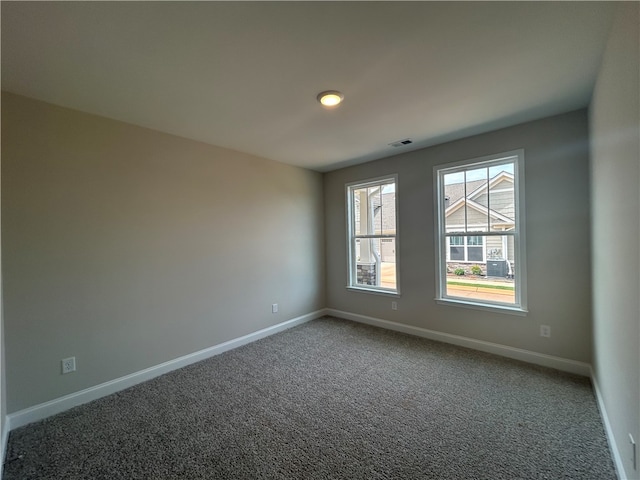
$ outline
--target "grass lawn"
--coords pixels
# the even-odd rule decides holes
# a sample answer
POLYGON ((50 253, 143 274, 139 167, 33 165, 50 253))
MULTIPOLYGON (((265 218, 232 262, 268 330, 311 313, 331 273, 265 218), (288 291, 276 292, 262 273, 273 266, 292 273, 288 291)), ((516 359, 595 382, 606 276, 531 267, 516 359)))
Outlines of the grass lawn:
POLYGON ((480 287, 490 289, 505 290, 514 291, 514 286, 509 286, 486 284, 466 282, 453 280, 447 280, 447 285, 469 286, 472 287, 480 287))

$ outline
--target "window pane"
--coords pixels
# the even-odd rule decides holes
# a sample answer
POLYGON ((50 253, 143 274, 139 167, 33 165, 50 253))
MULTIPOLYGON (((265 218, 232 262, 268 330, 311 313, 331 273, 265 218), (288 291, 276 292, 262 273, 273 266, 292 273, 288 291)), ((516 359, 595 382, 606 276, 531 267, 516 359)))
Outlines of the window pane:
MULTIPOLYGON (((366 205, 366 189, 356 189, 352 191, 352 212, 354 219, 354 234, 357 235, 366 234, 366 229, 364 232, 363 230, 361 212, 361 205, 363 205, 363 198, 364 200, 364 205, 366 205)), ((366 227, 366 216, 365 218, 365 229, 366 227)))
POLYGON ((482 262, 483 260, 483 251, 482 247, 468 247, 468 261, 482 262))
POLYGON ((376 186, 367 188, 368 196, 368 204, 370 224, 369 231, 364 233, 379 235, 382 233, 381 215, 382 205, 381 186, 376 186))
POLYGON ((381 235, 396 234, 395 189, 395 185, 391 183, 381 185, 373 186, 353 190, 353 195, 354 235, 381 235))
POLYGON ((515 198, 514 179, 513 175, 514 167, 513 163, 506 163, 506 164, 494 166, 489 169, 491 177, 489 193, 489 199, 491 211, 491 231, 498 231, 513 228, 515 225, 515 198))
POLYGON ((380 216, 382 225, 382 229, 381 233, 387 235, 391 234, 395 235, 396 231, 395 198, 396 193, 395 190, 395 184, 386 184, 382 186, 381 193, 381 209, 380 216))
POLYGON ((483 245, 483 237, 481 236, 471 236, 467 237, 467 244, 471 246, 479 246, 483 245))
POLYGON ((505 246, 503 240, 504 237, 493 236, 487 238, 486 246, 487 256, 487 260, 503 260, 505 253, 505 246))
POLYGON ((466 206, 466 231, 481 230, 487 230, 489 219, 487 207, 487 199, 488 195, 487 188, 488 167, 476 169, 466 171, 466 193, 467 197, 466 206))
POLYGON ((461 247, 452 246, 450 249, 450 258, 451 260, 464 261, 464 247, 460 246, 461 247))
POLYGON ((380 272, 381 270, 380 286, 384 288, 397 289, 396 262, 396 242, 395 238, 385 238, 380 240, 380 272))
POLYGON ((504 159, 504 163, 502 163, 489 167, 489 177, 492 178, 496 177, 500 172, 506 173, 512 176, 512 178, 515 173, 514 167, 517 157, 512 157, 504 159))
POLYGON ((379 275, 376 257, 376 250, 375 239, 356 239, 356 285, 365 285, 374 286, 378 285, 379 275))
POLYGON ((496 271, 491 269, 491 273, 492 277, 496 275, 501 276, 513 277, 515 269, 515 260, 516 256, 514 239, 514 235, 506 235, 502 236, 496 236, 486 237, 486 246, 487 262, 498 261, 507 261, 504 267, 505 271, 501 270, 496 271))
POLYGON ((464 176, 463 172, 455 173, 443 175, 443 182, 444 186, 441 200, 444 210, 445 231, 450 232, 465 232, 465 219, 464 196, 465 191, 464 176))
POLYGON ((456 246, 460 245, 460 246, 464 244, 464 241, 462 236, 451 236, 450 238, 449 236, 450 244, 452 245, 456 245, 456 246))
POLYGON ((458 242, 466 239, 466 258, 463 258, 463 246, 450 247, 451 252, 447 269, 446 296, 460 297, 470 300, 476 300, 515 304, 514 260, 515 254, 513 250, 514 244, 514 235, 494 236, 471 235, 464 237, 450 237, 450 241, 458 242), (465 275, 456 275, 455 270, 464 267, 465 275), (486 245, 486 258, 483 258, 483 245, 486 245), (456 263, 464 260, 467 261, 462 264, 456 263))
POLYGON ((356 239, 356 284, 360 286, 376 286, 385 288, 396 289, 397 285, 396 268, 396 242, 395 238, 372 238, 370 239, 356 239))

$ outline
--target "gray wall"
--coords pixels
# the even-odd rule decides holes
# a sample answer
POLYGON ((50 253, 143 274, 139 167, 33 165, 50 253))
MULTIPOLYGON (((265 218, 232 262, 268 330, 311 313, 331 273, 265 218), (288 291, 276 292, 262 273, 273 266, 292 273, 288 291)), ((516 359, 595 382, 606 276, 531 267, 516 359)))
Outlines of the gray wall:
POLYGON ((325 226, 327 250, 327 307, 336 309, 557 356, 584 362, 591 362, 591 310, 587 112, 582 110, 481 135, 325 174, 325 226), (525 175, 529 314, 524 317, 435 304, 433 175, 432 166, 512 150, 525 148, 525 175), (401 294, 396 312, 391 310, 391 298, 346 290, 347 276, 345 217, 345 183, 394 173, 398 173, 399 237, 398 244, 401 294), (552 338, 539 337, 539 324, 551 325, 552 338))
MULTIPOLYGON (((6 370, 5 351, 4 330, 3 299, 2 276, 2 254, 1 243, 0 245, 0 439, 2 439, 8 426, 6 420, 7 409, 6 388, 6 370)), ((0 454, 0 460, 4 460, 5 451, 3 450, 0 454)), ((1 205, 1 181, 0 183, 0 207, 1 205)), ((2 468, 0 468, 0 479, 1 477, 2 468)), ((0 440, 0 449, 3 445, 0 440)), ((1 231, 1 220, 0 222, 0 233, 1 231)))
POLYGON ((137 371, 273 325, 324 307, 324 253, 322 174, 8 94, 2 94, 2 241, 8 404, 9 413, 137 371), (61 376, 60 359, 76 355, 78 372, 61 376), (279 314, 271 314, 272 302, 280 305, 279 314))
POLYGON ((640 472, 633 469, 628 434, 632 433, 640 446, 640 234, 640 103, 639 99, 640 13, 637 1, 617 6, 617 12, 595 89, 590 111, 592 150, 591 164, 593 224, 594 356, 593 367, 626 474, 626 478, 640 479, 640 472))

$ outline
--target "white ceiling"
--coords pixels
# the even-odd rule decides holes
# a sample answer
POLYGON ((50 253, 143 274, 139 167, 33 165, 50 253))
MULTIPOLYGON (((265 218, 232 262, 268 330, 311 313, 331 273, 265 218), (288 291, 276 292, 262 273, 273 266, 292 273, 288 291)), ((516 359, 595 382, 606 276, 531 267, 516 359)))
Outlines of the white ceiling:
POLYGON ((613 3, 589 2, 88 2, 2 2, 2 90, 323 172, 325 171, 588 106, 610 25, 613 3), (345 103, 335 110, 324 110, 316 101, 317 92, 336 88, 345 94, 345 103), (414 144, 394 149, 388 143, 410 137, 414 144))

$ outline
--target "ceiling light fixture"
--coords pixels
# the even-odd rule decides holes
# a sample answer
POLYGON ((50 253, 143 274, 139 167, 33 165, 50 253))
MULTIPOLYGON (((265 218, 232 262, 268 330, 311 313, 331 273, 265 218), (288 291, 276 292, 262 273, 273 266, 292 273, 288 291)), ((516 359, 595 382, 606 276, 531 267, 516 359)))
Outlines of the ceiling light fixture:
POLYGON ((330 108, 338 106, 344 99, 344 95, 341 92, 333 90, 329 90, 331 91, 326 91, 322 92, 317 95, 317 100, 325 107, 330 108))

